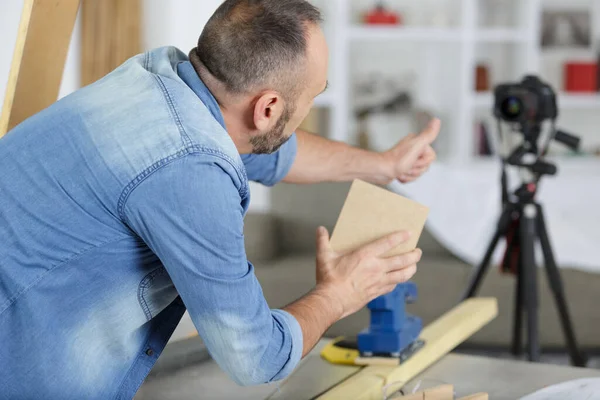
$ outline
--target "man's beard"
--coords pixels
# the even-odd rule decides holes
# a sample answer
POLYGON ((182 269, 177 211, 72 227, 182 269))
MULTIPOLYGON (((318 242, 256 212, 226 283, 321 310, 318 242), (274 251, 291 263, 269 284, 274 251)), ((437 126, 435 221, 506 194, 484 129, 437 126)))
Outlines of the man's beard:
POLYGON ((286 137, 284 131, 287 124, 291 118, 294 111, 292 107, 286 107, 273 129, 262 135, 252 137, 250 140, 252 147, 252 154, 271 154, 277 151, 284 144, 289 140, 291 136, 286 137))

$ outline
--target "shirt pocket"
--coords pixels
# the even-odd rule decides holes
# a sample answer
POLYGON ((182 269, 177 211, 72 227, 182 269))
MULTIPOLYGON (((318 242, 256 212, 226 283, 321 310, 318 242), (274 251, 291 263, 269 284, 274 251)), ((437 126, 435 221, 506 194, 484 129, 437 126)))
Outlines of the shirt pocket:
POLYGON ((139 285, 138 290, 138 299, 148 321, 157 315, 174 301, 178 297, 178 293, 169 275, 164 267, 160 267, 146 275, 139 285))

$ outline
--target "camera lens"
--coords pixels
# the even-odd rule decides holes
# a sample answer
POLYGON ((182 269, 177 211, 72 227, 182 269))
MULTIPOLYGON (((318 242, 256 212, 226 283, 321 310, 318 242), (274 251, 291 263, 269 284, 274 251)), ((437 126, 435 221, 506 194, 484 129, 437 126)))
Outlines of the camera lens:
POLYGON ((523 110, 523 104, 519 98, 511 96, 505 99, 501 104, 501 111, 505 119, 510 120, 516 120, 521 114, 523 110))

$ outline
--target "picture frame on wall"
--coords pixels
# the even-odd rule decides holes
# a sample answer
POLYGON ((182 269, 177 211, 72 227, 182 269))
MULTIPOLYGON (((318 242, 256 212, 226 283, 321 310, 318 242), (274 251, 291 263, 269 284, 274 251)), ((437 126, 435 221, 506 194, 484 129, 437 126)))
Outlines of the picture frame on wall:
POLYGON ((592 44, 592 35, 591 16, 589 11, 584 9, 576 9, 572 10, 547 10, 542 13, 542 24, 541 45, 543 49, 562 48, 572 48, 589 49, 592 44))

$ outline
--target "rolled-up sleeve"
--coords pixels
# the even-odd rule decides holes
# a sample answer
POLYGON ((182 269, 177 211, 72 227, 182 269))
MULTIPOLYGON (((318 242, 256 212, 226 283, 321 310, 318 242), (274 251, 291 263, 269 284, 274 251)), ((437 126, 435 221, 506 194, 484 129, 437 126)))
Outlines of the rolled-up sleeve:
POLYGON ((252 385, 266 383, 285 378, 295 367, 301 358, 303 344, 301 327, 292 315, 282 310, 269 309, 251 264, 246 259, 243 231, 243 211, 240 194, 230 176, 210 155, 189 155, 156 171, 132 191, 123 210, 130 226, 160 259, 183 300, 198 331, 215 361, 240 385, 252 385))
POLYGON ((297 152, 297 138, 295 132, 290 138, 277 152, 270 154, 257 155, 253 154, 243 155, 242 159, 245 165, 249 180, 257 182, 267 186, 272 186, 284 179, 289 172, 295 160, 297 152))

